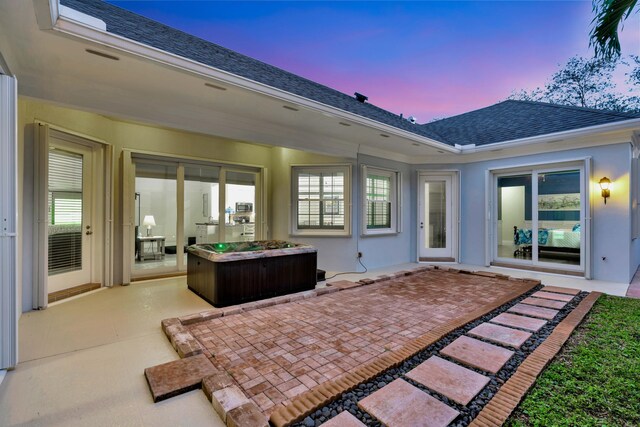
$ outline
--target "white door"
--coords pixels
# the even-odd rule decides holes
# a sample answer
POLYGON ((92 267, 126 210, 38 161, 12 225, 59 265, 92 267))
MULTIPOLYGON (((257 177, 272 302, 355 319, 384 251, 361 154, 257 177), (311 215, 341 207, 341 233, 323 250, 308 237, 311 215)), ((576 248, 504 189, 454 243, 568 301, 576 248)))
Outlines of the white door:
POLYGON ((54 292, 85 284, 91 283, 92 274, 93 220, 93 193, 92 176, 93 148, 73 143, 51 136, 49 140, 48 167, 48 214, 47 218, 48 258, 48 293, 54 292))
POLYGON ((418 256, 420 261, 435 261, 452 262, 456 261, 455 253, 456 233, 454 224, 453 179, 453 175, 420 175, 419 180, 419 188, 418 241, 419 245, 418 256))

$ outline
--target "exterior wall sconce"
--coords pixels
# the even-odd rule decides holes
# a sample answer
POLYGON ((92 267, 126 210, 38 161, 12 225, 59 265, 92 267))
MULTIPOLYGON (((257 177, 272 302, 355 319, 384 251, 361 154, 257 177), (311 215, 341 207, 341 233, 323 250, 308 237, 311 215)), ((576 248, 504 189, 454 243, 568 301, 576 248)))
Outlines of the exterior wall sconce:
POLYGON ((611 181, 608 177, 602 177, 604 178, 600 179, 599 184, 601 188, 601 194, 604 199, 604 202, 606 206, 606 204, 607 198, 610 197, 610 193, 611 181))

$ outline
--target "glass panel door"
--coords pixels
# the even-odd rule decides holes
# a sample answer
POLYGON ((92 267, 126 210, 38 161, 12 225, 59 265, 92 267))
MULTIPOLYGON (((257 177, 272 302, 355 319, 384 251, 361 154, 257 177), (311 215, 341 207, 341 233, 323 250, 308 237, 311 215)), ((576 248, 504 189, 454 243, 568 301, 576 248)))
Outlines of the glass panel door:
POLYGON ((92 216, 91 180, 92 150, 87 147, 51 138, 49 151, 48 202, 48 293, 54 292, 91 282, 91 272, 92 216))
POLYGON ((243 172, 226 170, 224 174, 225 179, 224 218, 224 242, 256 241, 256 190, 257 174, 252 172, 243 172))
POLYGON ((531 262, 533 252, 532 229, 532 173, 499 177, 497 181, 497 206, 498 210, 497 221, 497 257, 531 262))
POLYGON ((497 177, 497 220, 495 224, 496 248, 495 259, 504 262, 568 270, 580 270, 584 268, 584 238, 583 234, 584 222, 584 202, 583 173, 581 168, 569 169, 540 169, 529 172, 497 177))
POLYGON ((454 261, 453 253, 453 237, 452 216, 453 212, 452 199, 452 176, 429 176, 421 178, 420 183, 419 251, 419 259, 424 260, 440 259, 444 261, 454 261))
POLYGON ((563 171, 538 172, 538 261, 542 263, 549 263, 578 266, 581 264, 581 235, 582 227, 581 214, 582 208, 580 170, 567 170, 563 171))
POLYGON ((135 253, 133 261, 132 273, 140 275, 149 272, 158 273, 176 270, 177 266, 176 256, 178 244, 176 240, 177 234, 177 165, 150 161, 137 161, 136 165, 135 188, 136 197, 135 204, 135 253))
MULTIPOLYGON (((192 165, 186 164, 184 168, 184 248, 190 245, 198 243, 214 243, 219 241, 218 233, 219 225, 219 182, 220 168, 214 166, 192 165)), ((183 265, 186 269, 186 249, 184 255, 185 260, 183 265)))

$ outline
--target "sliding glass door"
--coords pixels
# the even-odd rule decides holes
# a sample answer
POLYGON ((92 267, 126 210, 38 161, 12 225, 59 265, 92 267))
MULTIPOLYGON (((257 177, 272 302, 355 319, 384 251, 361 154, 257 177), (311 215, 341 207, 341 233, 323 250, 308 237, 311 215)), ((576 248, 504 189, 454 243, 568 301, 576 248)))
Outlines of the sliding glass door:
POLYGON ((570 272, 583 272, 585 265, 585 197, 584 168, 580 166, 562 168, 538 168, 512 173, 495 174, 495 193, 496 207, 494 227, 495 244, 494 249, 494 260, 500 263, 523 265, 570 272))
POLYGON ((252 241, 262 238, 261 227, 255 227, 261 222, 260 190, 261 170, 257 168, 234 166, 232 170, 225 165, 202 162, 182 161, 144 154, 131 153, 133 182, 131 198, 133 203, 129 203, 132 220, 130 230, 133 252, 129 254, 130 277, 155 276, 185 271, 187 267, 187 247, 191 244, 238 241, 252 241))
POLYGON ((134 274, 152 270, 164 272, 177 270, 177 214, 176 210, 177 200, 177 164, 147 161, 140 161, 136 163, 135 186, 135 250, 132 268, 134 274))

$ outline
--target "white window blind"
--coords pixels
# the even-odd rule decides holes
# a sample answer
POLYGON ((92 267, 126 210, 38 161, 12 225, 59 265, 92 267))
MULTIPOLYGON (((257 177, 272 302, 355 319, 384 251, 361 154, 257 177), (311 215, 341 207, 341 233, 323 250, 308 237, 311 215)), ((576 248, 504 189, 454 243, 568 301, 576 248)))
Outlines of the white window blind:
POLYGON ((386 234, 399 232, 399 212, 400 208, 399 197, 399 183, 400 181, 399 172, 363 165, 362 168, 362 184, 363 188, 362 195, 362 235, 386 234))
POLYGON ((63 273, 82 269, 82 245, 83 169, 83 159, 82 155, 51 148, 49 152, 48 203, 48 252, 48 270, 50 275, 63 273))
POLYGON ((350 169, 348 165, 343 166, 327 165, 325 166, 293 166, 292 171, 292 186, 293 192, 292 197, 293 221, 292 232, 296 234, 315 235, 350 235, 350 229, 350 169))
POLYGON ((49 224, 54 225, 76 224, 81 226, 82 222, 82 191, 83 159, 81 155, 60 150, 52 149, 49 153, 49 224))

